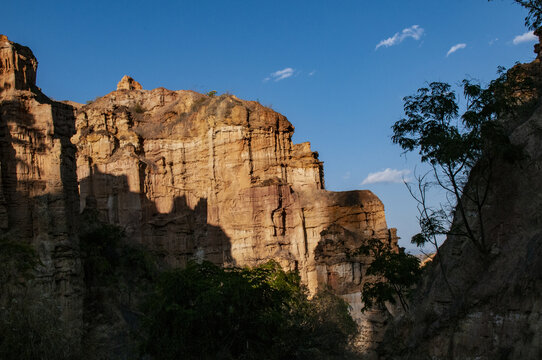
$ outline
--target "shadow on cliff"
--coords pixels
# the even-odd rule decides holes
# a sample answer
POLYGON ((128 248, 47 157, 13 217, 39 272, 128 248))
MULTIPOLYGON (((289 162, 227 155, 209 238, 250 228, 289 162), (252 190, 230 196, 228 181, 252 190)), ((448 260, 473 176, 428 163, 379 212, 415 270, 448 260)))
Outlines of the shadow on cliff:
POLYGON ((24 239, 33 239, 40 233, 46 232, 54 236, 63 236, 65 240, 74 241, 76 218, 78 211, 77 178, 75 168, 75 146, 69 141, 75 130, 75 115, 72 107, 49 99, 38 90, 32 92, 20 91, 15 99, 4 100, 0 102, 0 159, 1 183, 0 206, 5 206, 6 218, 0 227, 3 231, 24 239), (36 119, 34 112, 43 113, 45 117, 42 122, 36 119), (50 119, 44 111, 42 105, 50 105, 50 119), (48 164, 43 160, 47 157, 60 163, 48 164), (55 219, 59 210, 65 214, 55 219), (60 179, 53 178, 59 170, 60 179), (54 158, 57 151, 61 152, 59 158, 54 158), (43 219, 46 214, 49 220, 43 219), (5 203, 1 203, 2 197, 5 203))
MULTIPOLYGON (((10 314, 24 316, 23 326, 33 339, 26 342, 23 337, 16 340, 24 347, 34 340, 32 350, 25 348, 20 350, 37 357, 50 350, 43 347, 45 343, 55 348, 52 352, 61 348, 63 354, 78 353, 80 338, 82 301, 80 296, 82 281, 79 265, 76 225, 78 210, 77 181, 75 167, 75 148, 69 140, 74 131, 75 115, 72 107, 54 101, 37 91, 16 91, 0 98, 0 235, 10 240, 33 245, 39 257, 39 263, 31 281, 20 287, 13 304, 31 304, 31 308, 19 307, 10 314), (42 327, 44 323, 54 324, 54 330, 42 327)), ((7 90, 4 86, 0 92, 7 90)), ((12 349, 14 355, 18 350, 12 349)))
MULTIPOLYGON (((231 241, 221 228, 208 223, 208 209, 207 198, 198 198, 196 206, 190 206, 186 195, 172 197, 169 202, 169 212, 159 211, 156 203, 148 199, 143 188, 138 192, 130 191, 127 175, 113 175, 100 172, 94 164, 90 176, 80 179, 81 207, 82 211, 89 209, 97 210, 100 220, 123 228, 129 241, 141 243, 171 266, 182 267, 190 260, 207 260, 219 265, 234 266, 235 262, 231 254, 231 241)), ((143 163, 140 173, 144 178, 145 168, 143 163)))
MULTIPOLYGON (((19 180, 16 173, 23 172, 29 179, 33 174, 33 164, 17 155, 16 147, 31 148, 33 157, 34 151, 42 152, 46 149, 45 140, 40 132, 34 129, 36 121, 33 115, 29 113, 21 102, 14 100, 5 100, 0 103, 0 160, 1 182, 1 194, 6 213, 5 218, 0 225, 4 233, 13 232, 17 237, 31 239, 33 234, 31 226, 27 226, 32 223, 32 209, 29 194, 34 184, 40 186, 34 181, 19 180), (16 137, 12 136, 12 130, 15 130, 16 137)), ((41 184, 44 188, 46 184, 41 184)))
MULTIPOLYGON (((360 332, 355 340, 356 345, 364 349, 367 358, 372 358, 376 356, 376 349, 383 339, 389 318, 388 310, 376 308, 367 309, 363 310, 364 306, 362 300, 361 291, 368 278, 367 269, 373 260, 371 256, 360 253, 359 248, 372 238, 379 238, 382 242, 392 243, 395 234, 388 230, 387 234, 369 236, 352 231, 335 222, 320 232, 321 238, 314 251, 315 262, 322 272, 321 283, 327 285, 331 290, 349 303, 351 315, 358 325, 360 332)), ((352 205, 357 203, 350 194, 346 193, 345 203, 352 205)))
POLYGON ((78 244, 76 230, 78 207, 77 180, 75 168, 75 146, 69 141, 75 130, 75 119, 73 107, 55 102, 37 90, 32 92, 28 91, 18 91, 0 101, 0 233, 15 240, 33 244, 42 262, 37 274, 43 291, 57 298, 64 309, 69 312, 68 317, 77 317, 77 295, 81 287, 81 280, 78 268, 78 244))

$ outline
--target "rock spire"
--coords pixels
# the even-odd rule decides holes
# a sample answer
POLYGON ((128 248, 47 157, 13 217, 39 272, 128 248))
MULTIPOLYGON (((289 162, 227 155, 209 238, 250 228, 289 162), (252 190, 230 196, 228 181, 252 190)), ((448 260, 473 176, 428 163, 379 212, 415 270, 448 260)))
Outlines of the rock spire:
POLYGON ((0 94, 10 91, 17 90, 29 90, 35 87, 36 81, 36 74, 38 62, 29 48, 9 41, 7 35, 0 35, 0 94))
POLYGON ((129 75, 124 75, 117 85, 117 91, 120 90, 142 90, 142 88, 141 84, 136 81, 131 77, 127 76, 129 75))

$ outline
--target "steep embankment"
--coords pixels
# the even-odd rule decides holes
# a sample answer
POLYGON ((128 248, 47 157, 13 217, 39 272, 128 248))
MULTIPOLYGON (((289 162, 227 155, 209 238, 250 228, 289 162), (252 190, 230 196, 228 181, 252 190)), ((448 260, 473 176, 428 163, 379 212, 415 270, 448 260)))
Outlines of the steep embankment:
MULTIPOLYGON (((540 55, 533 63, 516 66, 511 74, 517 75, 526 87, 518 90, 517 95, 531 97, 535 104, 514 117, 506 118, 505 125, 512 143, 523 146, 525 158, 513 163, 500 158, 493 166, 491 188, 484 210, 484 220, 488 253, 482 255, 465 236, 449 236, 440 249, 446 275, 455 294, 450 294, 440 268, 436 263, 430 266, 412 302, 411 314, 396 320, 395 328, 390 330, 388 340, 381 348, 382 359, 540 359, 542 355, 542 238, 542 134, 542 108, 539 97, 542 81, 542 64, 540 55)), ((479 174, 473 170, 467 188, 479 180, 479 174)), ((460 224, 459 218, 455 218, 455 225, 460 224)))

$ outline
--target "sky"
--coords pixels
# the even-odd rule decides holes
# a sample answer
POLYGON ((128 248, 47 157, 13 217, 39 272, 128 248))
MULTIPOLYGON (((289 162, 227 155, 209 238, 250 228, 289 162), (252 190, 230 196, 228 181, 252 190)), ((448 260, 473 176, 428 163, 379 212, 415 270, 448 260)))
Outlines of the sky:
POLYGON ((401 245, 411 252, 417 252, 409 240, 418 230, 416 205, 403 182, 424 171, 416 154, 403 154, 400 148, 391 142, 391 127, 403 114, 403 97, 410 95, 428 82, 441 81, 456 85, 465 77, 486 83, 495 78, 498 66, 511 67, 517 62, 531 62, 535 57, 533 52, 534 38, 523 25, 526 11, 509 0, 454 0, 304 1, 300 0, 160 1, 38 1, 18 0, 3 3, 0 31, 12 41, 31 47, 39 62, 37 81, 45 94, 57 100, 70 100, 83 103, 113 91, 124 73, 132 76, 146 89, 160 88, 228 92, 243 99, 256 100, 287 116, 295 128, 294 143, 309 141, 324 163, 326 188, 335 191, 368 189, 372 191, 384 202, 388 227, 397 227, 401 245))

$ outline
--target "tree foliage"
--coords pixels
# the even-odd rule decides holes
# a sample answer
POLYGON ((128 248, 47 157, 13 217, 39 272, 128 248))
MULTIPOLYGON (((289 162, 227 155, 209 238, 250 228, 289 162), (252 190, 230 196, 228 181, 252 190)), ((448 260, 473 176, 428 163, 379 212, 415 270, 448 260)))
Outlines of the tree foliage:
POLYGON ((355 333, 357 328, 350 316, 345 302, 328 293, 319 294, 309 301, 296 273, 282 271, 277 263, 272 261, 254 268, 221 268, 210 263, 189 263, 185 269, 171 270, 162 274, 154 292, 147 302, 142 345, 142 353, 161 359, 283 359, 326 358, 344 353, 350 337, 355 333))
POLYGON ((541 27, 542 23, 542 0, 512 0, 516 3, 528 10, 528 14, 525 18, 525 25, 531 30, 535 30, 541 27))
POLYGON ((146 250, 132 243, 127 242, 124 230, 119 226, 103 223, 93 214, 83 214, 85 223, 79 234, 83 265, 85 284, 91 291, 93 287, 108 286, 118 286, 120 280, 128 282, 130 287, 134 287, 143 280, 153 280, 157 272, 156 259, 146 250))
POLYGON ((421 161, 430 165, 431 169, 430 173, 418 177, 418 189, 408 188, 419 203, 419 220, 422 231, 413 238, 412 242, 421 246, 428 242, 433 243, 438 250, 436 236, 450 232, 467 237, 482 254, 488 252, 485 228, 484 208, 492 185, 493 166, 496 158, 504 158, 513 161, 521 157, 522 153, 520 148, 510 143, 500 117, 514 116, 518 108, 524 104, 520 94, 527 81, 516 73, 513 77, 499 68, 500 76, 485 88, 470 80, 463 80, 462 85, 465 102, 465 111, 460 115, 457 95, 449 84, 438 82, 429 83, 427 87, 420 88, 416 94, 404 98, 404 107, 405 117, 393 125, 392 141, 402 147, 405 152, 418 151, 421 161), (435 185, 446 191, 450 202, 435 208, 430 208, 425 198, 427 190, 435 185), (466 186, 470 172, 475 166, 477 170, 477 179, 466 186), (459 216, 458 226, 451 230, 454 214, 459 216), (468 215, 474 211, 475 216, 468 215))
POLYGON ((1 295, 10 294, 10 287, 24 285, 25 281, 31 278, 35 269, 39 263, 39 259, 36 252, 32 246, 23 242, 12 240, 7 234, 0 237, 0 287, 1 295))
POLYGON ((418 258, 412 255, 405 253, 404 249, 394 250, 389 244, 377 239, 372 239, 358 250, 361 254, 371 256, 373 259, 365 274, 373 277, 363 285, 362 300, 364 304, 364 311, 373 307, 383 307, 387 301, 395 305, 397 298, 404 310, 408 311, 408 298, 414 286, 420 278, 421 274, 420 262, 418 258))

